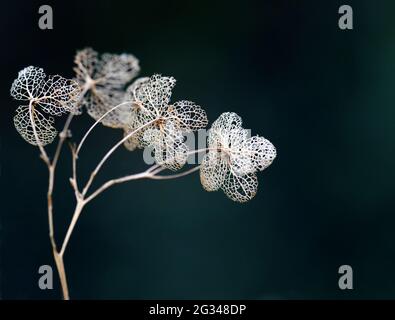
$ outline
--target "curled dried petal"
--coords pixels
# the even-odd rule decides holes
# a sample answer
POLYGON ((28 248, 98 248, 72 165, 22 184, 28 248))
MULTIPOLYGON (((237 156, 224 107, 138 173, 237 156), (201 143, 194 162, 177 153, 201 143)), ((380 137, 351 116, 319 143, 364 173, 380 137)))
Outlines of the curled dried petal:
POLYGON ((22 136, 24 140, 33 145, 40 145, 44 146, 51 143, 57 135, 57 130, 53 127, 54 121, 53 117, 46 118, 36 109, 32 108, 33 122, 36 130, 38 141, 37 140, 31 122, 29 110, 29 106, 21 106, 16 109, 16 114, 14 117, 14 124, 17 131, 22 136))

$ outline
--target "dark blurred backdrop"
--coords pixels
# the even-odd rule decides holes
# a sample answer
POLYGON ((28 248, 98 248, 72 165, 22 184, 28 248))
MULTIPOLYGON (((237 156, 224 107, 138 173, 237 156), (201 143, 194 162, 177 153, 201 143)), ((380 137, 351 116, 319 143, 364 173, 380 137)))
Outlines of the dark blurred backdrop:
MULTIPOLYGON (((72 77, 73 57, 77 50, 89 45, 100 52, 131 52, 141 60, 142 76, 158 72, 178 79, 173 98, 194 100, 205 108, 212 123, 223 111, 235 111, 243 117, 245 127, 271 140, 278 149, 278 157, 271 167, 259 175, 260 189, 253 201, 243 205, 232 202, 221 192, 210 193, 203 191, 197 175, 171 181, 139 181, 114 187, 87 207, 76 229, 65 257, 71 296, 76 299, 111 298, 221 298, 278 299, 301 298, 395 298, 395 212, 394 208, 395 102, 395 1, 389 1, 245 1, 47 1, 39 2, 15 0, 2 3, 1 17, 1 108, 1 236, 0 249, 1 297, 5 299, 60 299, 57 276, 53 291, 42 291, 37 286, 39 265, 53 264, 47 230, 46 203, 47 172, 36 149, 22 140, 13 127, 12 117, 19 103, 9 96, 10 86, 18 71, 29 64, 42 67, 49 73, 72 77), (354 13, 354 31, 341 31, 338 27, 338 7, 343 4, 353 5, 354 13), (338 266, 350 264, 354 270, 354 291, 341 291, 338 287, 338 266), (40 30, 38 9, 41 4, 50 4, 54 12, 54 30, 40 30)), ((74 198, 67 180, 70 175, 70 160, 65 151, 58 170, 55 192, 55 223, 58 242, 62 239, 74 205, 74 198)), ((93 134, 81 156, 80 172, 89 172, 107 149, 120 138, 122 132, 102 127, 93 134)), ((140 153, 120 150, 106 166, 97 182, 145 169, 140 153)), ((84 114, 71 125, 77 140, 93 120, 84 114)))

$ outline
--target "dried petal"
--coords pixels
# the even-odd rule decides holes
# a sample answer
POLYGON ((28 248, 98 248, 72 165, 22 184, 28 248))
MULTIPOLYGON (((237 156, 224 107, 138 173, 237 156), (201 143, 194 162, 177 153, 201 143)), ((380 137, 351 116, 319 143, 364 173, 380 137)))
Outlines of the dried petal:
MULTIPOLYGON (((94 89, 89 93, 88 93, 84 102, 86 108, 88 113, 93 119, 97 120, 101 118, 104 114, 116 106, 124 102, 124 96, 123 92, 115 90, 112 91, 104 89, 100 90, 94 89)), ((131 113, 131 108, 130 104, 124 104, 111 112, 105 117, 100 121, 103 125, 114 128, 122 128, 128 123, 128 119, 131 113)))
POLYGON ((76 77, 79 83, 84 84, 87 80, 87 78, 93 79, 95 76, 98 64, 99 64, 98 53, 94 50, 90 48, 85 48, 85 49, 78 51, 76 54, 74 61, 76 65, 74 68, 75 74, 76 72, 76 77))
POLYGON ((35 105, 39 105, 44 112, 58 116, 72 110, 78 100, 80 92, 80 88, 76 81, 66 79, 60 76, 49 76, 46 81, 43 69, 31 66, 24 69, 18 73, 18 78, 13 83, 11 89, 11 95, 18 100, 29 100, 35 105))
POLYGON ((222 157, 220 153, 216 152, 212 152, 210 151, 204 156, 202 160, 200 174, 200 178, 202 185, 206 191, 215 191, 222 187, 225 177, 226 173, 228 169, 225 159, 222 157))
POLYGON ((240 116, 239 117, 236 113, 230 112, 225 112, 227 113, 222 113, 218 119, 212 124, 212 128, 214 131, 217 130, 222 131, 220 130, 229 131, 233 129, 240 128, 241 128, 242 124, 242 120, 240 116))
POLYGON ((164 77, 156 73, 147 80, 146 78, 140 79, 134 85, 130 87, 131 97, 133 101, 140 104, 151 113, 154 112, 160 115, 160 108, 167 108, 171 98, 172 90, 175 85, 176 81, 173 77, 164 77))
POLYGON ((276 156, 276 150, 273 144, 268 140, 262 137, 254 136, 244 141, 238 153, 235 153, 234 161, 234 165, 243 168, 243 169, 238 172, 246 173, 264 170, 272 163, 276 156))
POLYGON ((138 59, 134 56, 130 54, 119 54, 121 55, 105 53, 101 57, 100 63, 96 74, 94 80, 96 81, 97 85, 101 85, 108 88, 110 87, 114 89, 123 89, 125 85, 133 79, 138 74, 140 70, 139 63, 138 59))
POLYGON ((220 115, 220 117, 213 123, 211 128, 209 132, 208 143, 210 147, 229 148, 233 146, 238 145, 247 137, 248 131, 241 128, 242 120, 236 113, 228 112, 220 115))
POLYGON ((81 90, 77 82, 72 80, 66 79, 60 76, 57 75, 53 76, 49 76, 47 80, 42 83, 42 87, 41 91, 39 95, 35 97, 37 105, 41 106, 44 111, 49 114, 59 116, 64 113, 71 111, 75 106, 79 98, 81 90))
POLYGON ((29 110, 29 106, 19 106, 16 110, 16 114, 14 117, 14 123, 15 127, 21 136, 29 143, 33 145, 40 145, 44 146, 51 143, 57 135, 57 130, 53 127, 54 121, 53 117, 46 118, 37 109, 33 108, 32 111, 33 120, 38 138, 38 142, 37 140, 31 122, 29 110))
POLYGON ((144 134, 144 140, 147 142, 148 146, 152 146, 154 150, 154 155, 156 163, 171 170, 175 171, 183 167, 186 162, 188 149, 184 141, 184 137, 181 132, 176 129, 173 122, 167 120, 166 124, 159 129, 148 129, 144 134))
POLYGON ((39 96, 42 90, 42 85, 46 76, 42 68, 38 68, 33 66, 30 66, 25 68, 18 73, 18 77, 14 81, 11 87, 11 95, 14 99, 19 100, 29 100, 35 98, 39 96))
POLYGON ((252 199, 256 194, 258 186, 258 182, 256 174, 252 173, 245 175, 241 176, 234 174, 231 170, 227 172, 222 188, 225 193, 231 200, 243 203, 248 201, 252 199))
POLYGON ((201 107, 190 101, 183 100, 175 103, 168 108, 167 112, 169 117, 174 117, 176 120, 179 128, 186 132, 195 131, 203 128, 207 126, 208 122, 207 116, 205 111, 201 107))

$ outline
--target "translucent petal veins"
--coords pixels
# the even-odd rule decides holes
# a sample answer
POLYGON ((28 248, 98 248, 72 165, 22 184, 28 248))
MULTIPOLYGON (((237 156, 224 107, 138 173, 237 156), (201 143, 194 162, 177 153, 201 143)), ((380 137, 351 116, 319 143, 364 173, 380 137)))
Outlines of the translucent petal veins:
POLYGON ((33 145, 40 145, 44 146, 51 143, 57 135, 57 130, 53 127, 54 119, 51 117, 45 118, 43 114, 36 109, 32 109, 33 120, 38 138, 38 142, 37 140, 31 122, 29 110, 29 106, 21 106, 16 109, 16 114, 14 117, 14 124, 16 129, 23 138, 29 143, 33 145))
POLYGON ((42 90, 42 84, 46 76, 42 68, 38 68, 31 66, 25 68, 18 73, 18 77, 14 81, 11 87, 11 96, 17 100, 24 100, 26 101, 39 96, 42 90))
POLYGON ((74 68, 76 75, 77 81, 81 83, 85 83, 85 82, 89 76, 93 80, 99 61, 97 52, 90 48, 86 48, 77 52, 74 61, 76 65, 74 68))
POLYGON ((97 73, 93 79, 96 79, 97 84, 105 86, 119 89, 123 89, 125 85, 131 81, 140 72, 139 62, 137 58, 130 54, 123 54, 119 55, 106 53, 102 55, 101 59, 97 73))
MULTIPOLYGON (((124 102, 124 96, 123 92, 119 91, 109 91, 106 89, 101 90, 93 89, 87 96, 84 102, 86 106, 88 114, 94 119, 97 120, 103 116, 107 112, 116 106, 124 102)), ((105 117, 100 121, 103 125, 114 128, 123 128, 128 125, 129 117, 131 112, 130 108, 131 108, 130 104, 125 104, 111 112, 105 117)))
POLYGON ((258 136, 254 136, 244 141, 236 157, 239 162, 243 163, 247 166, 245 172, 253 172, 258 170, 261 171, 265 169, 272 163, 276 156, 276 150, 272 143, 266 139, 258 136))
POLYGON ((240 116, 239 116, 235 113, 231 112, 228 112, 221 114, 219 118, 212 124, 212 129, 216 131, 217 130, 221 130, 228 131, 233 130, 231 129, 241 128, 242 124, 242 120, 240 116))
POLYGON ((76 81, 66 79, 60 76, 49 76, 47 80, 44 80, 46 76, 43 69, 30 66, 19 72, 18 77, 13 83, 11 89, 11 95, 18 100, 34 100, 35 104, 40 106, 44 112, 54 115, 60 115, 63 113, 69 112, 74 106, 79 97, 80 92, 80 88, 76 81))
POLYGON ((151 112, 155 112, 160 114, 162 108, 167 108, 171 98, 172 90, 175 85, 176 81, 173 77, 166 77, 156 74, 148 78, 137 79, 136 84, 132 85, 129 89, 130 97, 133 101, 137 102, 143 106, 147 111, 151 112))
POLYGON ((54 76, 49 76, 47 80, 42 83, 42 89, 40 95, 36 98, 37 104, 41 107, 44 112, 57 116, 70 111, 74 108, 79 98, 80 92, 80 88, 77 82, 56 75, 54 76))
POLYGON ((197 105, 193 102, 184 100, 175 103, 168 108, 169 117, 173 116, 178 124, 179 128, 186 132, 190 131, 194 131, 207 127, 208 121, 206 113, 201 107, 197 105))
POLYGON ((203 187, 208 191, 213 191, 221 188, 230 199, 240 202, 245 202, 253 198, 257 191, 258 181, 255 173, 268 167, 276 157, 276 149, 268 140, 262 137, 256 136, 249 138, 248 131, 242 128, 242 120, 236 113, 224 113, 214 122, 209 132, 208 145, 210 151, 204 156, 201 166, 201 171, 200 176, 203 187))
POLYGON ((74 110, 80 94, 80 88, 76 81, 66 79, 58 75, 46 77, 43 69, 29 66, 18 73, 18 77, 13 83, 11 87, 11 94, 15 99, 28 101, 33 113, 33 119, 39 140, 38 143, 34 135, 33 129, 29 113, 29 107, 25 106, 19 107, 14 118, 14 123, 17 130, 25 140, 34 145, 45 145, 53 141, 57 133, 53 125, 54 120, 51 118, 45 118, 40 111, 57 116, 74 110))
POLYGON ((186 162, 188 149, 184 142, 184 138, 183 133, 194 131, 203 128, 207 125, 207 117, 205 112, 201 107, 190 101, 182 100, 171 105, 170 100, 176 81, 173 77, 162 76, 157 73, 149 78, 138 78, 128 89, 129 98, 132 102, 132 128, 137 128, 152 122, 154 122, 142 130, 137 139, 140 147, 153 147, 156 163, 172 170, 179 170, 186 162))
POLYGON ((223 183, 222 188, 224 192, 231 200, 243 203, 248 201, 252 199, 256 194, 258 186, 258 182, 256 174, 252 173, 241 176, 235 174, 230 171, 228 171, 225 178, 223 183))
POLYGON ((138 101, 138 99, 137 95, 140 91, 141 86, 147 83, 151 79, 148 77, 142 77, 137 79, 127 88, 128 95, 129 94, 130 101, 138 101))
MULTIPOLYGON (((100 118, 107 112, 117 105, 125 101, 124 88, 140 71, 139 62, 137 58, 130 54, 113 54, 105 53, 100 56, 97 52, 90 48, 85 49, 77 52, 75 59, 75 65, 76 78, 82 85, 87 86, 89 90, 83 102, 83 104, 87 109, 89 115, 96 120, 100 118)), ((129 106, 123 106, 114 110, 101 120, 101 124, 114 128, 125 128, 125 121, 130 117, 126 114, 131 111, 129 106)))
POLYGON ((221 154, 216 152, 208 152, 203 158, 201 165, 200 176, 201 182, 205 190, 210 191, 215 191, 221 188, 222 186, 228 169, 225 160, 221 158, 221 154))
POLYGON ((188 149, 184 141, 184 137, 181 131, 176 129, 173 122, 167 120, 166 124, 159 129, 154 129, 146 132, 144 136, 145 139, 150 140, 148 144, 154 148, 154 155, 156 163, 171 170, 175 171, 183 167, 186 162, 188 149))

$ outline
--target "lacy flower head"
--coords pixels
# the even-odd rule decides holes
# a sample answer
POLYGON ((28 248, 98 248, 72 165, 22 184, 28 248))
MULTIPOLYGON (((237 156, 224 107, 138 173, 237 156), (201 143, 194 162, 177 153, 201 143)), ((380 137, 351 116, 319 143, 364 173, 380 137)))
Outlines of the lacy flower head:
MULTIPOLYGON (((124 88, 140 71, 139 62, 137 58, 130 54, 113 54, 105 53, 100 56, 97 52, 90 48, 87 48, 77 52, 75 59, 75 65, 76 78, 83 88, 87 91, 84 99, 82 105, 86 107, 88 113, 93 119, 97 120, 113 107, 123 102, 125 97, 124 88)), ((129 110, 130 106, 125 105, 109 113, 101 122, 103 125, 115 128, 124 128, 128 119, 129 110)))
POLYGON ((241 202, 245 202, 253 198, 257 191, 258 183, 256 172, 261 171, 268 167, 276 157, 276 150, 272 143, 266 139, 258 136, 248 137, 248 130, 242 129, 242 119, 235 113, 226 112, 222 114, 213 124, 209 131, 208 144, 209 151, 203 158, 200 173, 201 182, 204 188, 208 191, 215 191, 221 188, 229 198, 235 201, 241 202))
POLYGON ((127 89, 132 103, 131 126, 130 130, 135 130, 136 128, 143 127, 135 137, 129 144, 129 149, 147 147, 152 147, 156 163, 171 170, 176 170, 181 168, 186 162, 188 149, 184 141, 183 133, 195 131, 205 127, 208 122, 206 113, 201 107, 190 101, 180 101, 170 104, 172 90, 175 85, 176 81, 173 77, 167 77, 156 74, 148 78, 142 78, 138 79, 127 89))
POLYGON ((46 113, 50 115, 59 116, 63 114, 74 110, 80 94, 80 88, 77 82, 69 80, 57 75, 46 77, 43 69, 31 66, 29 66, 18 73, 18 78, 14 80, 11 89, 11 96, 17 100, 24 101, 26 105, 19 106, 14 117, 14 125, 21 136, 29 143, 35 145, 46 145, 52 142, 57 135, 57 131, 53 125, 55 120, 50 116, 46 117, 42 112, 46 113))

